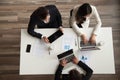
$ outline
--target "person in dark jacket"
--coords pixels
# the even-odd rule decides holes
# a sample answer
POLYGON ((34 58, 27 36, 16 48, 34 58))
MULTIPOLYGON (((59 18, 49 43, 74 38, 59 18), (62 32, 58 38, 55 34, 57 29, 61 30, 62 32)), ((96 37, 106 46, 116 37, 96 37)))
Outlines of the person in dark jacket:
POLYGON ((46 5, 48 6, 44 6, 40 7, 34 11, 30 17, 30 20, 28 26, 27 32, 34 37, 36 37, 40 39, 43 39, 44 42, 49 43, 49 42, 48 38, 44 35, 43 35, 40 33, 35 32, 34 30, 36 25, 37 25, 37 28, 58 28, 62 31, 63 31, 62 24, 61 14, 60 13, 55 5, 46 5))
POLYGON ((76 57, 74 58, 73 59, 73 63, 77 65, 83 69, 86 73, 85 75, 81 74, 79 73, 81 72, 79 72, 75 69, 69 71, 69 74, 64 74, 61 76, 62 71, 64 67, 67 63, 67 61, 65 60, 60 61, 60 63, 56 71, 55 76, 55 80, 89 80, 91 77, 93 73, 93 70, 81 61, 79 61, 76 57))

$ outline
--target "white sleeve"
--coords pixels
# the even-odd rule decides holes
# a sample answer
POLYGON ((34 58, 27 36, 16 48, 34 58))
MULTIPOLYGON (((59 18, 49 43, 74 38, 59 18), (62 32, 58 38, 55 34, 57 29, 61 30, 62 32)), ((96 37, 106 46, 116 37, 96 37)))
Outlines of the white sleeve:
POLYGON ((76 11, 75 7, 72 12, 72 15, 70 19, 70 25, 77 34, 79 36, 81 36, 83 34, 80 30, 80 28, 79 28, 75 19, 75 15, 77 11, 76 11))
POLYGON ((97 24, 96 24, 95 28, 94 28, 92 33, 96 35, 97 35, 102 24, 100 17, 95 6, 92 6, 93 14, 95 18, 97 24))

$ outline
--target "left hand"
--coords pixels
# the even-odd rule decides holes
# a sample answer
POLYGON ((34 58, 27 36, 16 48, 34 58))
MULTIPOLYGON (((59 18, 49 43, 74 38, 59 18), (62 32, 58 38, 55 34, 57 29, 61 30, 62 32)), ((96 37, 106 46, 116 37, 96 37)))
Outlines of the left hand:
POLYGON ((89 41, 92 43, 96 43, 96 38, 95 34, 91 34, 93 35, 91 36, 89 41))
POLYGON ((59 27, 60 31, 62 31, 63 34, 63 27, 61 26, 59 27))
POLYGON ((45 36, 42 37, 44 38, 42 38, 45 43, 49 43, 49 39, 45 36))
POLYGON ((64 66, 67 64, 67 60, 65 59, 64 59, 60 61, 60 63, 63 67, 64 66))

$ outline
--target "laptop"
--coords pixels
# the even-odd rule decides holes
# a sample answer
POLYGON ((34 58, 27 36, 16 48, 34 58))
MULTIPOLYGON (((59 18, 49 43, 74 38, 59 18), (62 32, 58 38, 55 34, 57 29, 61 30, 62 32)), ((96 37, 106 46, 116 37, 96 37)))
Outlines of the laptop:
POLYGON ((79 45, 81 46, 79 47, 81 51, 85 51, 96 50, 100 50, 100 48, 95 44, 97 43, 93 43, 89 42, 86 44, 85 45, 83 41, 80 41, 79 45))
POLYGON ((73 54, 73 49, 71 49, 58 55, 57 56, 59 61, 63 60, 63 59, 67 60, 67 65, 63 68, 66 69, 67 69, 75 65, 72 63, 72 59, 76 56, 73 54))
POLYGON ((54 42, 54 41, 63 35, 62 31, 61 30, 57 30, 57 31, 48 37, 50 43, 54 42))
POLYGON ((73 49, 71 49, 58 55, 57 56, 59 60, 60 61, 64 59, 67 60, 67 63, 71 62, 74 57, 75 57, 73 53, 73 49))

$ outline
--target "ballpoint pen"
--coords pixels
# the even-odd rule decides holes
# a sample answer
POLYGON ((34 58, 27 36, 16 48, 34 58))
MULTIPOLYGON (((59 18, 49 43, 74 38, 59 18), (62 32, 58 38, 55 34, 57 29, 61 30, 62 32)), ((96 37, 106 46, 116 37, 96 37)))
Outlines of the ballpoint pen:
POLYGON ((49 56, 50 54, 50 49, 49 51, 49 56))
POLYGON ((49 55, 50 55, 50 51, 51 49, 50 44, 46 44, 46 45, 48 48, 49 55))
POLYGON ((75 46, 77 46, 77 42, 75 38, 75 46))

